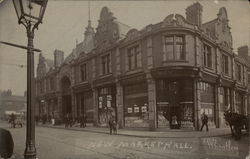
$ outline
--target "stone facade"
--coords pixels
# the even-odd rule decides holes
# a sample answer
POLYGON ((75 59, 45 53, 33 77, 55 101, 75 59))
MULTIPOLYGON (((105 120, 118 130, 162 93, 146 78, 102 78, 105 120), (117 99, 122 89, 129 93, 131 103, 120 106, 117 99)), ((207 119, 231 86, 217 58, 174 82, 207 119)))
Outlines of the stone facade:
POLYGON ((95 33, 89 22, 85 35, 85 40, 77 46, 67 58, 61 62, 63 58, 61 51, 55 51, 55 66, 48 69, 44 57, 40 55, 36 82, 37 88, 37 100, 38 114, 44 113, 48 115, 54 115, 60 120, 69 112, 75 119, 82 114, 87 115, 88 121, 97 126, 106 126, 110 116, 114 115, 120 128, 129 127, 146 127, 152 130, 162 127, 173 128, 173 123, 177 120, 178 128, 194 128, 199 129, 201 122, 201 115, 203 111, 208 115, 210 126, 219 127, 225 126, 223 112, 229 109, 243 114, 247 114, 247 100, 249 71, 247 62, 233 52, 232 45, 232 37, 228 23, 227 12, 225 8, 221 8, 215 19, 202 24, 202 7, 198 2, 186 8, 186 18, 178 14, 169 15, 159 23, 147 25, 144 29, 140 30, 130 28, 116 19, 111 11, 105 6, 101 11, 98 26, 95 33), (43 87, 48 88, 43 91, 43 87))

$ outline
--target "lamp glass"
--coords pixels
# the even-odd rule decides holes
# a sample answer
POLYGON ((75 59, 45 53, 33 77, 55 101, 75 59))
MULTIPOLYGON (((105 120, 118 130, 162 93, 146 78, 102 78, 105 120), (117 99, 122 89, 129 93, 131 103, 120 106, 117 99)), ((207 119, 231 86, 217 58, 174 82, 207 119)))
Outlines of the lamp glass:
POLYGON ((19 0, 13 0, 13 2, 15 9, 18 19, 19 20, 21 18, 22 14, 21 1, 19 0))

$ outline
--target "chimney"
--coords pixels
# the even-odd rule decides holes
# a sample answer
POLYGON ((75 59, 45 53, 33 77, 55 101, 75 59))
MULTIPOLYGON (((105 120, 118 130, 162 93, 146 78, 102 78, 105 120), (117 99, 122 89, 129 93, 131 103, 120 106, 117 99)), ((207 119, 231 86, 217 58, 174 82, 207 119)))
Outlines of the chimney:
POLYGON ((64 60, 64 52, 60 50, 57 50, 57 48, 54 52, 54 64, 55 68, 60 67, 61 63, 62 64, 64 60))
POLYGON ((248 59, 248 54, 249 50, 247 45, 243 46, 242 46, 238 48, 238 56, 245 59, 248 59))
POLYGON ((200 3, 198 2, 195 3, 186 8, 186 20, 190 23, 199 27, 201 27, 202 23, 202 7, 200 3))

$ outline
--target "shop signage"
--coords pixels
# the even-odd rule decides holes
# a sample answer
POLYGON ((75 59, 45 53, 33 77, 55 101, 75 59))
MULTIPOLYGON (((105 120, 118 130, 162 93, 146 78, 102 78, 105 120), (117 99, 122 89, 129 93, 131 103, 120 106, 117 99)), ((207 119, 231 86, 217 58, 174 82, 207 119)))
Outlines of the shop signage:
POLYGON ((111 101, 109 99, 107 102, 107 107, 111 107, 111 101))
POLYGON ((111 101, 112 100, 112 96, 111 95, 107 95, 107 100, 111 101))
POLYGON ((102 97, 99 97, 99 101, 102 101, 102 97))
POLYGON ((133 112, 132 108, 128 108, 128 113, 132 113, 133 112))
POLYGON ((139 113, 139 107, 134 107, 134 111, 135 113, 139 113))
POLYGON ((147 107, 146 106, 142 106, 141 108, 141 112, 147 112, 147 107))

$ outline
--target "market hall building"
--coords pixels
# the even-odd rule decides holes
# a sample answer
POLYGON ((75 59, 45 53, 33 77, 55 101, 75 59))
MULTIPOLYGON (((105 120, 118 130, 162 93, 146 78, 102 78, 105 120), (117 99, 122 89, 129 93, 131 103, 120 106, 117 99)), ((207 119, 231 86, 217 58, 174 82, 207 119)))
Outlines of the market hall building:
POLYGON ((226 109, 243 114, 250 112, 247 103, 247 62, 234 53, 232 47, 232 37, 228 23, 227 11, 224 7, 220 9, 214 19, 206 23, 202 23, 202 6, 197 2, 186 8, 186 18, 178 14, 171 14, 157 24, 150 24, 141 30, 134 29, 118 21, 110 10, 105 6, 101 11, 98 26, 95 31, 90 20, 85 32, 83 42, 79 43, 64 60, 64 52, 57 49, 54 52, 54 61, 46 58, 40 53, 36 82, 36 115, 54 116, 58 121, 62 121, 68 112, 76 119, 84 113, 87 117, 87 122, 97 126, 106 126, 110 116, 114 115, 120 128, 126 128, 133 127, 154 130, 158 128, 172 128, 174 121, 178 123, 178 128, 184 128, 199 129, 201 122, 201 116, 204 111, 208 115, 210 127, 225 127, 225 122, 223 114, 226 109))

